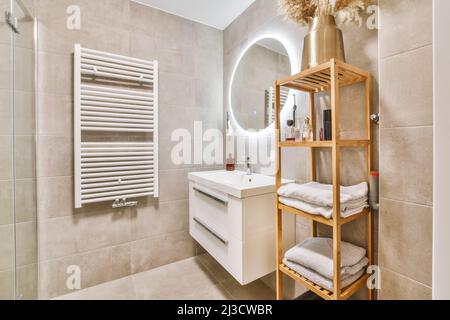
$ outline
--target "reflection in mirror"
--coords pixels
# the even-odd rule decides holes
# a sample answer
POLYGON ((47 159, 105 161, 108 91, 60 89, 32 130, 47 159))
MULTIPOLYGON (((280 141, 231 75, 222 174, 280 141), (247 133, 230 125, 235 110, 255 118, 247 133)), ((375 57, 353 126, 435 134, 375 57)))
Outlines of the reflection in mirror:
MULTIPOLYGON (((231 88, 231 110, 237 123, 245 130, 249 131, 253 130, 258 131, 265 129, 273 123, 275 119, 274 109, 275 103, 275 97, 274 84, 275 80, 285 77, 291 74, 291 63, 286 49, 282 43, 275 39, 271 38, 266 38, 258 41, 249 48, 244 54, 236 69, 231 88)), ((282 89, 281 96, 281 107, 285 105, 289 93, 289 89, 282 89)))

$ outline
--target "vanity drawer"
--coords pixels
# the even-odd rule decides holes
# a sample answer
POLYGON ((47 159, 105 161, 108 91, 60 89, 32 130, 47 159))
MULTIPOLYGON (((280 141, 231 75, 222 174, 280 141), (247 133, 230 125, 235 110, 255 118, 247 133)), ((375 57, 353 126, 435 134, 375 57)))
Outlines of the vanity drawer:
POLYGON ((227 235, 222 234, 202 220, 191 216, 190 221, 190 235, 217 261, 231 274, 237 279, 242 280, 243 243, 234 237, 230 237, 227 235))
POLYGON ((198 220, 214 229, 218 233, 226 237, 228 236, 229 226, 228 207, 229 203, 228 196, 205 186, 192 183, 190 185, 190 217, 198 220))

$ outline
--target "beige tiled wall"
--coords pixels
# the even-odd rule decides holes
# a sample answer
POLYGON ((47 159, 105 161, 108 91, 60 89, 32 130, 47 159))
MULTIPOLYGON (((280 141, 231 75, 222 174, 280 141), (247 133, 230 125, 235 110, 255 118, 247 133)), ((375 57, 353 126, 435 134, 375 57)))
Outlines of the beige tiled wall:
MULTIPOLYGON (((280 34, 291 43, 297 56, 301 58, 303 45, 303 37, 307 34, 307 29, 286 20, 278 6, 278 0, 256 0, 254 4, 250 7, 224 31, 224 91, 228 92, 231 71, 241 50, 256 36, 264 34, 280 34)), ((374 113, 378 113, 378 31, 366 28, 365 17, 362 26, 352 25, 342 27, 346 49, 347 61, 352 64, 371 72, 373 76, 373 91, 372 104, 374 113)), ((353 88, 344 88, 341 96, 342 114, 341 122, 342 136, 349 138, 360 138, 364 133, 365 124, 364 113, 364 89, 361 85, 353 88)), ((283 169, 284 177, 303 182, 309 181, 309 159, 308 152, 302 149, 283 150, 283 169)), ((342 183, 346 185, 358 183, 366 179, 365 152, 352 150, 346 150, 342 155, 342 183)), ((343 239, 364 246, 366 237, 366 223, 356 222, 344 228, 343 239)), ((319 152, 317 156, 320 169, 319 178, 321 182, 331 183, 331 154, 327 152, 319 152)), ((297 242, 301 242, 310 235, 308 220, 297 218, 296 226, 297 242)), ((374 155, 373 170, 378 170, 378 128, 374 128, 374 155)), ((323 95, 316 102, 316 109, 319 114, 324 107, 330 108, 329 96, 323 95)), ((299 105, 298 113, 304 118, 309 111, 308 99, 304 98, 299 105)), ((264 173, 273 173, 273 168, 264 168, 257 168, 264 173)), ((228 111, 228 104, 227 93, 224 97, 224 110, 228 111)), ((329 235, 329 229, 321 230, 325 235, 329 235)), ((375 226, 378 222, 377 215, 375 215, 375 226)), ((374 230, 376 236, 376 226, 374 230)))
POLYGON ((432 45, 432 0, 380 0, 381 17, 380 44, 380 106, 382 116, 380 142, 381 199, 379 255, 381 270, 381 299, 431 299, 432 259, 432 214, 433 192, 432 184, 433 162, 433 114, 432 45))
POLYGON ((35 0, 38 21, 39 61, 38 145, 37 152, 38 197, 40 277, 40 299, 52 298, 69 292, 66 286, 67 266, 80 265, 82 288, 88 287, 150 269, 195 255, 199 248, 188 233, 188 195, 187 172, 197 170, 204 170, 204 166, 176 166, 170 161, 171 147, 176 144, 170 141, 172 130, 178 128, 192 129, 194 120, 203 121, 204 128, 222 128, 222 32, 127 0, 35 0), (112 210, 111 203, 86 206, 80 210, 74 210, 73 193, 73 152, 72 55, 75 42, 85 47, 145 59, 155 59, 160 61, 160 182, 161 192, 159 200, 142 199, 138 209, 112 210), (81 9, 81 30, 66 29, 67 9, 69 5, 78 5, 81 9))

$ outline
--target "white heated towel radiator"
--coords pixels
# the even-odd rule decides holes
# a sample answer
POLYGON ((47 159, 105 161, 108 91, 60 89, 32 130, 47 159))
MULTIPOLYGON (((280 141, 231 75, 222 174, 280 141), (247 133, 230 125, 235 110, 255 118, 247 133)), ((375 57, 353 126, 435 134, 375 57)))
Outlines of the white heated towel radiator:
POLYGON ((158 62, 132 58, 84 48, 75 44, 74 61, 74 125, 75 207, 80 208, 86 204, 110 201, 126 203, 127 199, 148 196, 159 197, 158 164, 158 62))

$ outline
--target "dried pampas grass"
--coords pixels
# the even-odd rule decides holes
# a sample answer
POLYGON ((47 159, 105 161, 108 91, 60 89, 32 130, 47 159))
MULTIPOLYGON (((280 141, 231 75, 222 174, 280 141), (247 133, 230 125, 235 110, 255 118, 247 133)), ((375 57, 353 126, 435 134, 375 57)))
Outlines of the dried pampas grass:
POLYGON ((281 0, 280 3, 282 8, 284 8, 289 19, 290 19, 302 25, 306 25, 316 16, 318 9, 319 4, 319 0, 281 0))
POLYGON ((288 18, 302 25, 308 25, 311 20, 321 14, 323 8, 329 14, 335 16, 339 24, 343 24, 355 22, 361 25, 362 21, 361 13, 362 13, 371 0, 280 0, 280 5, 286 12, 288 18))

